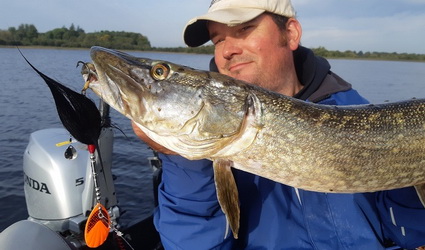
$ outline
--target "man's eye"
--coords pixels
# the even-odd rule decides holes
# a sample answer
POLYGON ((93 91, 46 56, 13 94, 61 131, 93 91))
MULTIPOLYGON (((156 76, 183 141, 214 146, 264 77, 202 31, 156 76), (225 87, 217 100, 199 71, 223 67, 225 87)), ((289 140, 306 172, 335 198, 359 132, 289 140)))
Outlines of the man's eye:
POLYGON ((250 25, 246 25, 248 26, 243 26, 241 29, 242 33, 244 31, 246 31, 252 28, 254 26, 250 25))
POLYGON ((216 45, 222 42, 223 41, 225 40, 223 39, 215 39, 213 42, 214 45, 216 45))

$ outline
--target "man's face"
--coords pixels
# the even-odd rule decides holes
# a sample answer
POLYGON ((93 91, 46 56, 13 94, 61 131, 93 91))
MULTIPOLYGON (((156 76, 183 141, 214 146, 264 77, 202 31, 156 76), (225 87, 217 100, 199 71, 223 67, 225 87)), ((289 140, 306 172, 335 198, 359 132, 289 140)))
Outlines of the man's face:
POLYGON ((282 84, 286 84, 285 79, 294 72, 292 49, 288 46, 287 41, 286 33, 279 29, 271 16, 267 14, 263 14, 258 17, 245 23, 235 26, 230 27, 222 23, 212 22, 208 23, 208 28, 211 40, 215 46, 215 59, 219 72, 251 83, 283 94, 290 95, 296 94, 282 90, 282 84))

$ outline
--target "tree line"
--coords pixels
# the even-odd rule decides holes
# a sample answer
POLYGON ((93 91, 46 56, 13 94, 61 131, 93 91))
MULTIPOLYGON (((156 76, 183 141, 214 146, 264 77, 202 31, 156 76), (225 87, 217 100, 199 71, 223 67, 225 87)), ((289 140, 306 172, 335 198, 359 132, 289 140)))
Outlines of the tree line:
MULTIPOLYGON (((337 50, 328 50, 322 46, 317 48, 311 48, 316 55, 327 58, 334 58, 357 59, 385 60, 392 60, 415 61, 425 61, 425 54, 400 53, 392 52, 394 53, 382 52, 371 52, 355 51, 347 50, 342 52, 337 50)), ((159 48, 160 51, 175 52, 191 53, 214 54, 214 45, 207 45, 194 48, 185 47, 167 48, 159 48)))
MULTIPOLYGON (((76 48, 88 48, 94 45, 115 49, 151 51, 159 51, 185 53, 214 54, 214 45, 206 45, 194 48, 186 47, 152 47, 147 37, 139 33, 129 32, 103 31, 88 33, 78 26, 76 28, 73 24, 68 28, 66 27, 58 28, 42 33, 38 32, 35 26, 31 24, 21 24, 17 28, 11 27, 6 30, 0 30, 0 45, 37 46, 69 47, 76 48)), ((347 50, 342 52, 337 50, 328 50, 322 46, 317 48, 312 48, 315 54, 327 58, 371 59, 378 60, 395 60, 418 61, 425 61, 425 54, 404 53, 372 52, 355 51, 347 50)))
POLYGON ((84 48, 88 48, 94 45, 117 49, 136 50, 149 50, 151 47, 150 43, 147 37, 141 34, 132 32, 102 31, 90 33, 86 33, 83 29, 78 26, 76 27, 72 24, 69 28, 65 27, 54 29, 41 34, 33 24, 22 24, 17 28, 11 27, 6 30, 0 30, 0 45, 33 46, 46 46, 61 47, 84 48))
POLYGON ((343 52, 336 50, 337 51, 328 50, 322 46, 317 48, 312 48, 313 52, 317 55, 327 58, 339 58, 358 59, 362 59, 385 60, 392 60, 415 61, 425 61, 425 54, 405 53, 401 53, 391 52, 393 53, 385 52, 371 52, 355 51, 347 50, 343 52))

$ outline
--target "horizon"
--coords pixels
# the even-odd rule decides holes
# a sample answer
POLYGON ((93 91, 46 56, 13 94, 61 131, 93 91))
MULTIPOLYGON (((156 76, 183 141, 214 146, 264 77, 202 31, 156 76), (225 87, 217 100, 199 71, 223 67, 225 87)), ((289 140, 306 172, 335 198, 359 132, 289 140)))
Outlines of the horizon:
MULTIPOLYGON (((302 45, 311 48, 323 47, 328 50, 377 52, 425 54, 425 48, 422 44, 425 39, 425 0, 386 0, 385 4, 377 0, 347 0, 343 2, 335 0, 314 1, 308 0, 292 0, 297 16, 303 28, 302 45)), ((186 47, 182 38, 182 30, 189 19, 204 14, 210 4, 210 0, 152 1, 139 1, 131 0, 120 2, 102 2, 98 0, 94 0, 89 4, 81 0, 71 2, 58 0, 41 0, 37 2, 29 2, 22 0, 8 1, 0 0, 3 7, 0 11, 0 29, 5 30, 11 27, 18 28, 20 24, 33 24, 41 34, 56 28, 75 26, 81 28, 87 33, 105 31, 120 31, 140 33, 148 38, 152 47, 186 47)))

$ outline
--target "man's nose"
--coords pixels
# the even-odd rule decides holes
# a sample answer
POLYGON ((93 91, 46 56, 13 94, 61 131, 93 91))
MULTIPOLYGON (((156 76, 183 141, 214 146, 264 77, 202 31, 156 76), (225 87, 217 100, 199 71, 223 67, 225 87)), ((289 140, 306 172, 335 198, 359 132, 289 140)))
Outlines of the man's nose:
POLYGON ((223 51, 223 56, 225 59, 230 60, 233 56, 238 55, 242 53, 242 49, 240 45, 240 41, 237 39, 231 37, 227 37, 223 42, 224 42, 223 51))

